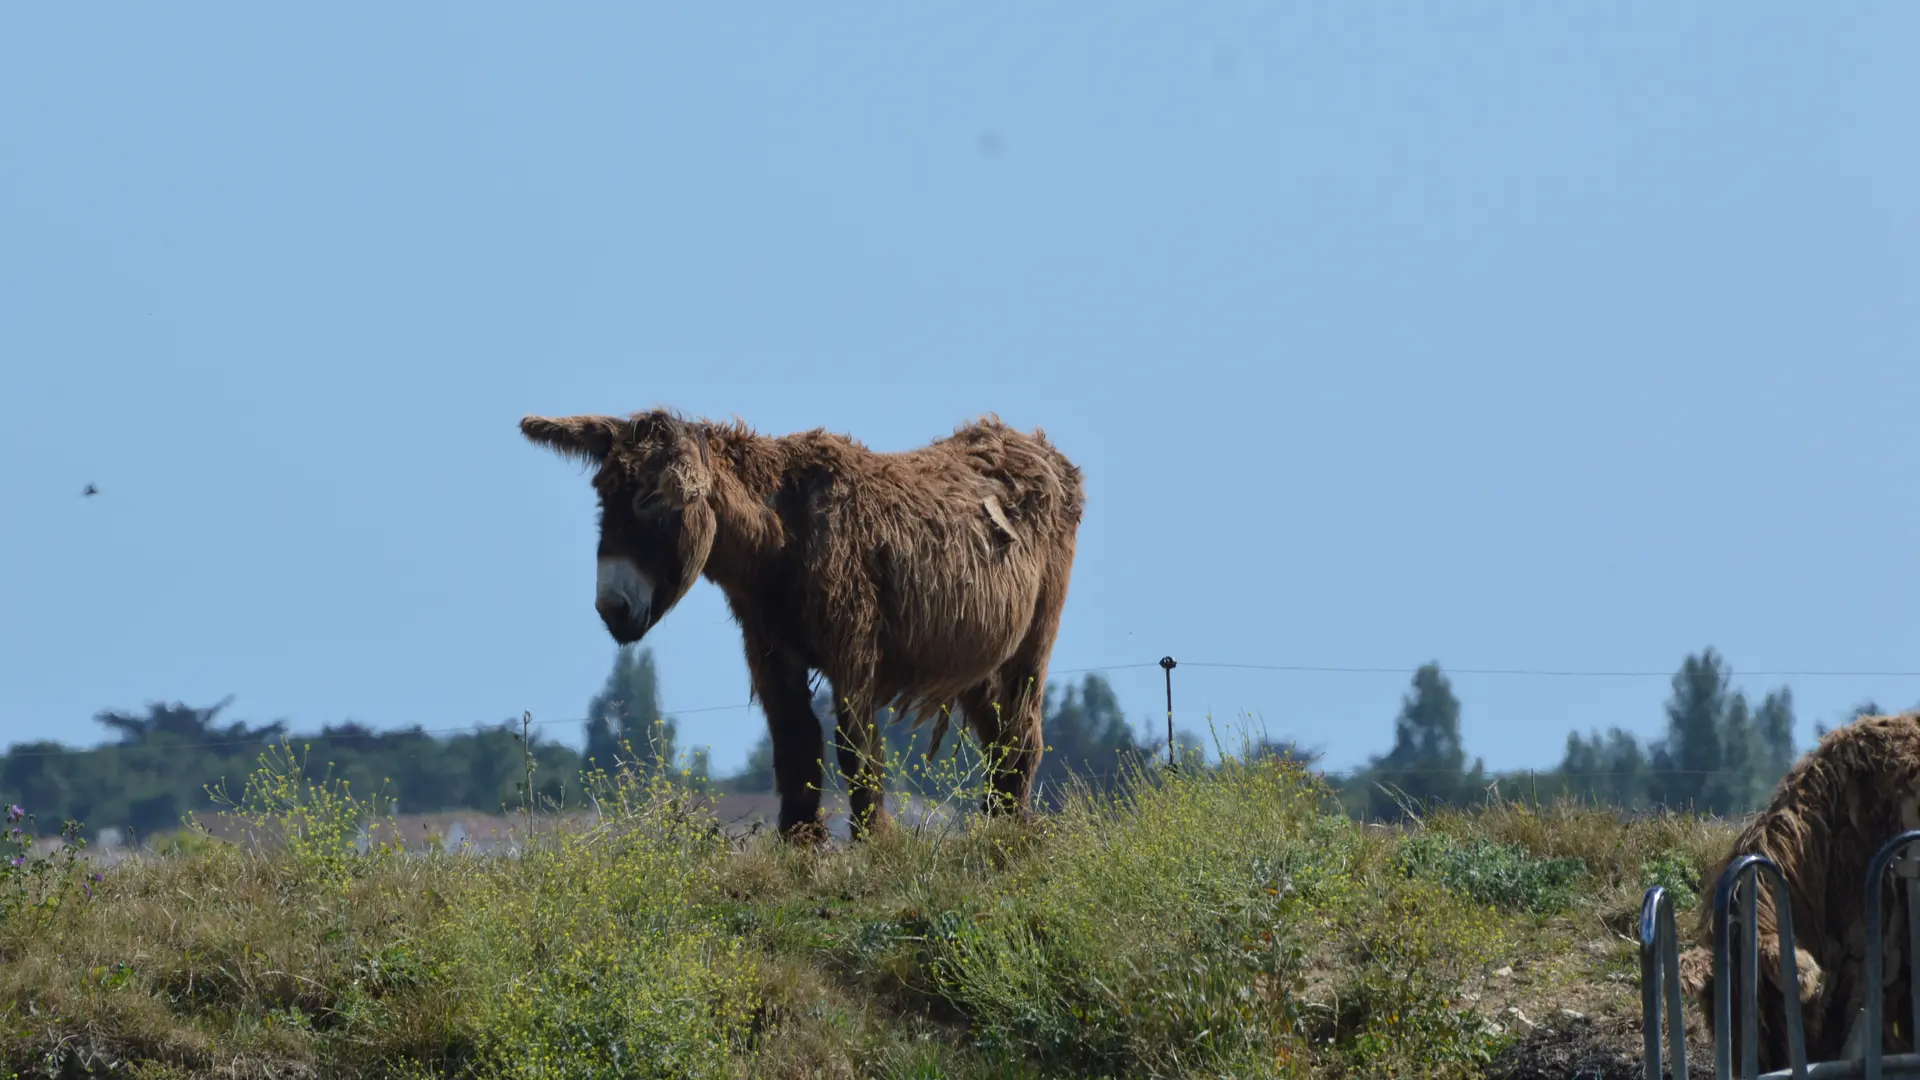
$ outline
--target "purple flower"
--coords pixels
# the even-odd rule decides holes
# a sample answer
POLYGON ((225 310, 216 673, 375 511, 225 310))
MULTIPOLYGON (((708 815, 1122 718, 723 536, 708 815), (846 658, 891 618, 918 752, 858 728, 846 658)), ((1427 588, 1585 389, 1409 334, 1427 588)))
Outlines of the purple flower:
POLYGON ((25 815, 24 809, 17 804, 11 804, 7 809, 7 818, 9 822, 17 822, 23 819, 25 815))
POLYGON ((16 868, 24 866, 25 860, 24 856, 16 856, 10 861, 10 865, 16 868))

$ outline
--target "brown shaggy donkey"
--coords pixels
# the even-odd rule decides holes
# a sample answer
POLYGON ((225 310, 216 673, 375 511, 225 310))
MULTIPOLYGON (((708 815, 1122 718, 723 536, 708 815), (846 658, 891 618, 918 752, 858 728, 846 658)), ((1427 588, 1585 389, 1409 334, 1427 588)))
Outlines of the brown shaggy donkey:
MULTIPOLYGON (((1810 1062, 1863 1055, 1867 928, 1863 888, 1868 865, 1879 847, 1901 832, 1920 827, 1920 712, 1861 718, 1828 732, 1779 782, 1768 806, 1744 829, 1708 875, 1694 934, 1695 946, 1681 956, 1681 985, 1713 1031, 1712 893, 1725 866, 1740 855, 1759 852, 1777 863, 1787 879, 1793 915, 1796 968, 1810 1062)), ((1785 1003, 1780 986, 1778 921, 1770 878, 1760 872, 1749 879, 1762 885, 1756 906, 1759 947, 1759 1068, 1767 1072, 1788 1066, 1785 1003)), ((1906 918, 1893 883, 1914 872, 1911 849, 1892 863, 1882 888, 1886 1052, 1904 1052, 1913 1044, 1904 1020, 1910 1015, 1906 970, 1906 918)), ((1734 983, 1735 1061, 1739 1052, 1739 932, 1736 926, 1727 972, 1734 983)))
POLYGON ((771 438, 740 425, 692 421, 658 409, 627 416, 524 417, 519 427, 527 439, 592 464, 601 512, 596 609, 616 642, 638 642, 703 575, 721 588, 741 629, 753 687, 768 719, 783 835, 813 842, 825 837, 819 814, 823 740, 810 704, 809 670, 824 674, 836 693, 838 759, 848 783, 854 835, 887 825, 881 780, 868 768, 883 752, 874 713, 889 706, 919 722, 937 712, 931 747, 938 749, 953 702, 995 762, 986 811, 1029 811, 1032 781, 1042 753, 1041 708, 1048 663, 1066 597, 1084 499, 1081 472, 1038 431, 1025 435, 990 416, 913 451, 880 454, 847 437, 818 429, 771 438))

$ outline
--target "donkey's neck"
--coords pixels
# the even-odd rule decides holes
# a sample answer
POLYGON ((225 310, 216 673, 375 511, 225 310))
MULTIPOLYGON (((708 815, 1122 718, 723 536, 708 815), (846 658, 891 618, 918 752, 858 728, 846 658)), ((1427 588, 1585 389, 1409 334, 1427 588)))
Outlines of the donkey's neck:
POLYGON ((715 536, 704 575, 728 594, 751 586, 758 568, 768 565, 787 542, 783 524, 771 504, 782 481, 786 458, 778 441, 741 430, 714 432, 714 484, 710 497, 716 520, 715 536))

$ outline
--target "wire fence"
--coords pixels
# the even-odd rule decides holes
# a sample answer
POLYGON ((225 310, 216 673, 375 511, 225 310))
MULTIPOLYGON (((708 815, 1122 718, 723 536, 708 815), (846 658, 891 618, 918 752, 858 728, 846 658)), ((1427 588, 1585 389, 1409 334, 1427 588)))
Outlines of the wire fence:
MULTIPOLYGON (((390 739, 401 736, 439 736, 495 731, 519 724, 510 720, 489 724, 481 723, 433 728, 408 727, 292 733, 176 743, 135 743, 144 752, 196 752, 209 749, 257 746, 290 738, 333 742, 390 739)), ((1396 675, 1411 676, 1416 669, 1399 666, 1354 666, 1181 660, 1178 668, 1260 671, 1282 673, 1396 675)), ((1655 678, 1672 680, 1673 670, 1509 668, 1448 668, 1446 675, 1553 678, 1655 678)), ((1800 669, 1741 671, 1744 677, 1785 678, 1899 678, 1920 680, 1920 670, 1828 670, 1800 669)), ((1048 678, 1175 666, 1164 660, 1050 669, 1048 678)), ((47 758, 90 754, 128 744, 108 743, 92 747, 64 747, 48 750, 8 750, 0 753, 6 759, 47 758)), ((753 701, 686 708, 660 708, 661 717, 679 717, 756 709, 753 701)), ((533 728, 585 725, 589 717, 532 720, 526 725, 533 728)), ((1742 770, 1660 770, 1663 775, 1742 776, 1742 770)), ((1638 771, 1582 771, 1582 777, 1631 776, 1638 771)), ((1449 769, 1395 769, 1398 774, 1456 771, 1449 769)))

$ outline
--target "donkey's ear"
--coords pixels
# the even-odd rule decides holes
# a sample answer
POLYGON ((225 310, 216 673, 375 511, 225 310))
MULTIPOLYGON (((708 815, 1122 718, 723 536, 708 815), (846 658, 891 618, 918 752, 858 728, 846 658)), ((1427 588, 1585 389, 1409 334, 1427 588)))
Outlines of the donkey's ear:
POLYGON ((570 457, 574 457, 595 465, 601 464, 611 451, 621 429, 621 421, 609 416, 586 415, 552 418, 528 415, 520 421, 520 430, 528 440, 570 457))

